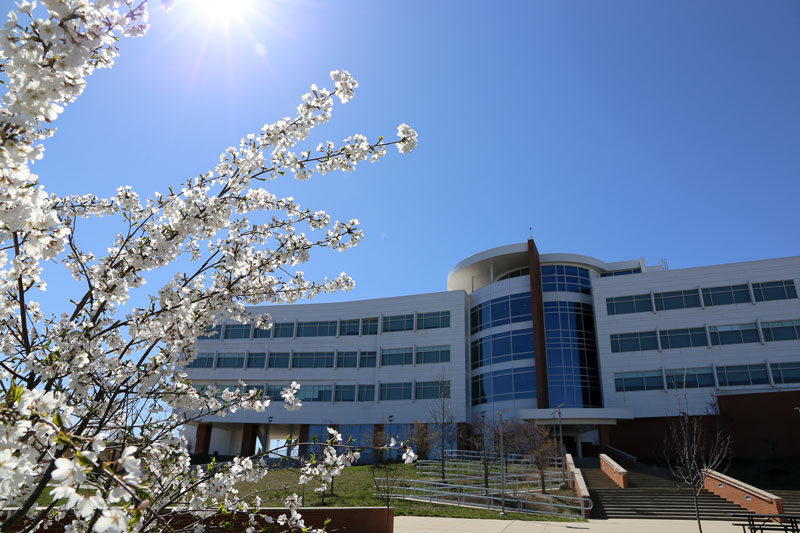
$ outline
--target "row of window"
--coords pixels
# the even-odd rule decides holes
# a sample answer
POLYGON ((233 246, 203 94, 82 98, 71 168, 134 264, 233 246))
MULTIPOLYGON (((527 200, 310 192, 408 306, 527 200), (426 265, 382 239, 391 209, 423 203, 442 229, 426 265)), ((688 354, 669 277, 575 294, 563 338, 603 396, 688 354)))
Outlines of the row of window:
MULTIPOLYGON (((188 368, 332 368, 371 368, 377 366, 377 351, 330 351, 328 352, 278 352, 234 353, 198 353, 196 359, 189 364, 188 368)), ((381 366, 439 363, 450 362, 450 345, 411 348, 381 349, 381 366)))
MULTIPOLYGON (((303 385, 298 392, 297 397, 304 402, 375 402, 375 384, 352 384, 342 385, 337 385, 303 385)), ((384 401, 418 399, 416 400, 450 398, 450 381, 422 381, 414 382, 380 383, 379 400, 384 401)), ((257 390, 276 401, 281 400, 281 391, 286 385, 248 385, 247 390, 257 390)), ((225 389, 234 390, 237 385, 223 385, 218 387, 220 392, 225 389)))
POLYGON ((574 266, 562 265, 547 265, 541 267, 542 279, 542 292, 575 292, 585 294, 591 294, 591 285, 589 271, 584 268, 574 266))
POLYGON ((471 368, 475 369, 487 365, 500 363, 513 360, 528 359, 534 359, 534 352, 533 329, 527 329, 505 332, 486 336, 471 342, 471 368))
MULTIPOLYGON (((359 318, 335 321, 318 321, 274 323, 270 329, 253 328, 251 324, 231 324, 216 326, 212 328, 209 334, 198 337, 202 340, 217 339, 246 339, 255 338, 290 338, 337 336, 377 335, 379 330, 379 318, 359 318)), ((400 315, 383 317, 382 331, 387 332, 420 330, 450 327, 450 311, 432 312, 400 315)))
POLYGON ((785 340, 800 340, 800 320, 788 320, 784 321, 759 322, 749 323, 689 328, 683 328, 659 331, 649 331, 610 335, 612 353, 637 351, 674 349, 692 347, 750 343, 761 342, 769 342, 785 340))
POLYGON ((532 320, 531 293, 525 292, 499 297, 472 307, 470 315, 471 334, 475 334, 483 330, 502 325, 532 320))
POLYGON ((628 275, 632 274, 641 273, 641 268, 636 268, 609 272, 602 273, 600 277, 613 277, 623 275, 628 275))
POLYGON ((669 310, 723 305, 781 300, 798 298, 793 279, 781 281, 753 283, 706 288, 702 288, 618 297, 611 297, 606 299, 608 315, 612 315, 669 310))
POLYGON ((471 402, 473 406, 485 403, 532 398, 536 397, 535 369, 531 367, 524 367, 487 372, 472 377, 471 382, 472 397, 471 402))
POLYGON ((800 362, 783 363, 732 365, 712 367, 666 369, 634 372, 615 373, 615 391, 622 392, 649 390, 682 389, 706 387, 714 387, 800 383, 800 362))

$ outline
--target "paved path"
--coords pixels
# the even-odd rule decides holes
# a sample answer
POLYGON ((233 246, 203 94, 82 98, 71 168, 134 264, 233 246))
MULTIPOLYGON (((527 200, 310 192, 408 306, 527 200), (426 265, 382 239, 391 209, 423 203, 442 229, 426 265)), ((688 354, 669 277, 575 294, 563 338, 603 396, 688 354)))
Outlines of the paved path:
MULTIPOLYGON (((631 519, 591 520, 587 522, 545 522, 497 520, 399 516, 394 519, 394 533, 565 533, 690 533, 698 531, 696 521, 682 520, 639 520, 631 519)), ((741 527, 733 527, 730 522, 702 521, 703 533, 734 533, 741 531, 741 527)))

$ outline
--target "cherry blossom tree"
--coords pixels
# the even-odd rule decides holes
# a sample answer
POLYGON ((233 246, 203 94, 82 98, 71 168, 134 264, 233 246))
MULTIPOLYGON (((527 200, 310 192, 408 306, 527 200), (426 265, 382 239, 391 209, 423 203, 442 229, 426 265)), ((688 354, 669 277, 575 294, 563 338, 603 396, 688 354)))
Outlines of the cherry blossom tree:
MULTIPOLYGON (((43 156, 42 141, 54 134, 53 122, 82 92, 93 70, 112 67, 123 38, 142 36, 147 30, 146 0, 43 0, 19 2, 0 32, 0 77, 5 89, 0 106, 0 418, 0 530, 31 531, 54 520, 67 521, 69 531, 201 529, 211 513, 244 512, 257 522, 258 496, 238 494, 236 482, 260 480, 268 471, 256 458, 238 458, 228 465, 193 469, 180 429, 188 422, 241 409, 265 410, 272 401, 242 382, 237 390, 194 389, 181 369, 194 359, 193 341, 223 318, 269 327, 270 316, 250 316, 248 304, 290 302, 354 286, 348 275, 309 281, 298 268, 315 248, 349 249, 363 238, 357 220, 333 221, 326 212, 302 207, 293 197, 279 198, 261 186, 263 182, 290 177, 304 181, 316 174, 354 170, 359 163, 378 161, 392 144, 404 155, 415 148, 418 134, 404 123, 397 128, 398 141, 370 140, 358 133, 337 144, 329 141, 302 149, 312 129, 330 120, 335 98, 346 104, 359 85, 346 70, 332 71, 333 91, 313 86, 298 105, 296 114, 266 125, 223 152, 214 168, 147 198, 126 185, 112 197, 50 195, 30 165, 43 156), (35 299, 45 289, 44 264, 63 265, 82 286, 65 312, 46 312, 35 299), (78 225, 98 216, 121 228, 106 252, 96 255, 78 244, 78 225), (144 285, 149 272, 172 268, 170 281, 151 293, 144 306, 134 307, 130 294, 144 285), (36 504, 49 495, 53 500, 45 508, 36 504)), ((332 429, 320 460, 303 468, 301 482, 318 482, 322 490, 342 469, 358 459, 358 452, 341 444, 341 436, 332 429)), ((288 529, 303 527, 297 496, 289 497, 279 523, 288 529)), ((299 409, 298 384, 292 383, 280 393, 286 409, 299 409)), ((410 462, 415 456, 407 447, 403 457, 410 462)))

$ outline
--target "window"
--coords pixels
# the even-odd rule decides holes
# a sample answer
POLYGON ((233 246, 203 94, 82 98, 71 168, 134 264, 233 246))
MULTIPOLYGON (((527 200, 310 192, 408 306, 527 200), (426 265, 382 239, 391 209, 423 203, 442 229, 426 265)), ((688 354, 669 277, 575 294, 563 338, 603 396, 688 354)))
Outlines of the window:
POLYGON ((247 368, 264 368, 266 361, 266 353, 249 353, 247 356, 247 368))
POLYGON ((535 371, 531 366, 490 372, 472 377, 471 383, 472 391, 472 405, 479 405, 484 403, 504 401, 515 399, 536 398, 535 371))
POLYGON ((253 337, 254 338, 270 338, 272 335, 272 331, 273 333, 274 325, 273 328, 267 329, 258 328, 254 328, 253 337))
POLYGON ((634 269, 622 270, 603 273, 602 272, 601 277, 609 277, 632 274, 641 273, 641 268, 636 268, 634 269))
POLYGON ((330 402, 332 399, 332 385, 305 385, 298 391, 297 396, 301 401, 308 402, 330 402))
POLYGON ((708 346, 707 340, 704 327, 698 328, 691 328, 667 330, 660 332, 661 345, 662 349, 671 349, 702 346, 708 346))
POLYGON ((269 352, 268 367, 271 368, 289 368, 290 358, 290 352, 269 352))
POLYGON ((383 320, 383 332, 409 331, 414 329, 414 314, 407 314, 405 315, 400 315, 384 317, 383 320))
POLYGON ((653 371, 643 371, 635 372, 615 373, 615 388, 617 392, 623 392, 649 390, 663 390, 663 379, 661 370, 655 370, 653 371))
POLYGON ((266 395, 274 401, 282 401, 282 397, 280 393, 282 389, 287 388, 286 385, 268 385, 266 389, 266 395))
POLYGON ((613 353, 622 352, 652 350, 657 349, 656 331, 642 332, 620 334, 611 334, 611 349, 613 353))
POLYGON ((378 318, 366 318, 361 320, 362 326, 362 335, 377 335, 378 331, 378 318))
POLYGON ((249 339, 251 326, 250 324, 229 324, 224 326, 224 339, 249 339))
POLYGON ((721 366, 716 368, 718 382, 720 386, 732 386, 751 385, 768 384, 769 381, 765 364, 753 364, 751 365, 741 365, 721 366))
POLYGON ((770 365, 773 377, 774 384, 781 384, 800 383, 800 362, 784 362, 782 363, 771 363, 770 365))
POLYGON ((475 306, 471 308, 470 317, 471 333, 474 334, 491 327, 512 323, 528 321, 532 320, 531 301, 531 294, 528 292, 499 297, 475 306))
POLYGON ((650 294, 642 294, 632 296, 612 297, 606 299, 608 315, 626 314, 644 312, 653 310, 650 294))
POLYGON ((783 281, 769 282, 753 283, 752 286, 754 295, 756 302, 792 299, 797 298, 797 294, 793 280, 785 280, 783 281))
POLYGON ((273 338, 281 338, 294 337, 294 325, 293 321, 288 323, 277 323, 273 324, 273 338))
POLYGON ((358 402, 374 401, 375 397, 375 384, 358 384, 358 402))
POLYGON ((425 363, 435 363, 450 362, 450 345, 446 346, 419 347, 417 348, 416 357, 416 364, 425 363))
POLYGON ((335 390, 335 401, 340 402, 352 402, 356 401, 356 385, 336 385, 335 390))
POLYGON ((533 331, 530 327, 522 330, 500 333, 478 339, 471 342, 471 368, 475 369, 481 366, 513 360, 528 359, 534 358, 533 331))
POLYGON ((500 281, 512 278, 524 276, 529 276, 530 272, 529 266, 523 268, 517 269, 502 275, 496 279, 500 281))
POLYGON ((703 367, 701 368, 668 369, 665 371, 667 387, 669 389, 680 389, 706 387, 714 387, 714 382, 713 371, 711 367, 703 367))
POLYGON ((707 306, 726 305, 737 303, 750 303, 750 293, 746 284, 738 285, 704 288, 702 290, 704 304, 707 306))
POLYGON ((222 326, 218 325, 207 329, 207 333, 198 337, 199 340, 208 340, 219 339, 221 335, 222 326))
POLYGON ((196 357, 188 366, 188 368, 213 368, 215 355, 214 353, 198 353, 196 357))
POLYGON ((292 361, 292 368, 334 368, 334 352, 295 352, 292 361))
POLYGON ((741 324, 717 326, 708 327, 712 345, 721 345, 760 342, 756 323, 749 323, 747 324, 741 324))
POLYGON ((380 386, 380 400, 412 400, 412 382, 399 382, 397 383, 382 383, 380 386))
POLYGON ((418 330, 450 327, 450 311, 442 311, 436 312, 421 313, 417 314, 417 328, 418 330))
POLYGON ((658 311, 701 307, 700 296, 698 290, 683 290, 658 293, 654 293, 655 306, 658 311))
POLYGON ((541 267, 542 281, 542 292, 549 292, 555 291, 560 292, 577 292, 585 294, 591 294, 591 287, 589 271, 584 268, 566 265, 547 265, 541 267))
POLYGON ((337 357, 336 368, 353 368, 357 367, 358 360, 358 356, 357 352, 354 351, 350 352, 338 352, 337 357))
POLYGON ((350 319, 346 320, 341 320, 339 324, 339 336, 358 336, 360 333, 360 319, 350 319))
POLYGON ((433 399, 450 398, 450 381, 431 381, 429 382, 417 382, 415 395, 416 399, 433 399))
POLYGON ((219 353, 217 361, 217 368, 244 368, 245 355, 244 353, 219 353))
POLYGON ((800 320, 789 320, 787 321, 775 321, 762 323, 762 330, 765 342, 785 340, 795 340, 800 338, 800 320))
POLYGON ((362 351, 359 355, 360 359, 359 364, 360 368, 376 367, 377 355, 376 351, 362 351))
POLYGON ((395 349, 384 349, 381 353, 381 366, 402 365, 408 365, 413 364, 413 353, 412 348, 399 348, 395 349))
POLYGON ((299 322, 297 325, 297 337, 309 337, 332 336, 336 336, 337 326, 337 321, 315 321, 313 322, 299 322))

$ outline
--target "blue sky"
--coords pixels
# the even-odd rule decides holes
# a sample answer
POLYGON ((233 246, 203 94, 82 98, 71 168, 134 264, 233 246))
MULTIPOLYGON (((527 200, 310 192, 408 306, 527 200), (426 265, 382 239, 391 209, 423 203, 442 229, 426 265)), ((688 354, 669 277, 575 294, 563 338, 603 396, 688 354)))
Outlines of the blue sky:
MULTIPOLYGON (((459 261, 482 250, 526 240, 531 225, 540 251, 580 253, 608 261, 646 258, 651 265, 666 257, 672 269, 799 254, 800 198, 800 5, 795 1, 632 1, 402 2, 253 0, 241 18, 202 13, 195 4, 181 0, 171 13, 153 10, 151 31, 144 39, 124 40, 116 67, 93 75, 82 98, 67 109, 35 170, 50 192, 108 194, 128 183, 144 196, 212 167, 222 150, 265 123, 291 114, 311 82, 330 87, 329 70, 348 69, 361 84, 353 102, 335 108, 332 122, 314 132, 311 146, 324 139, 339 140, 354 133, 394 138, 396 126, 405 121, 419 131, 419 148, 407 157, 393 150, 385 160, 352 173, 317 177, 308 182, 276 181, 268 187, 340 219, 359 218, 367 237, 359 247, 342 254, 320 250, 304 268, 313 277, 347 272, 358 281, 355 291, 325 297, 322 301, 359 299, 445 290, 447 272, 459 261)), ((110 236, 97 231, 82 240, 100 253, 108 246, 110 236)), ((50 292, 76 297, 51 283, 50 292)))

